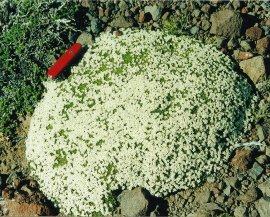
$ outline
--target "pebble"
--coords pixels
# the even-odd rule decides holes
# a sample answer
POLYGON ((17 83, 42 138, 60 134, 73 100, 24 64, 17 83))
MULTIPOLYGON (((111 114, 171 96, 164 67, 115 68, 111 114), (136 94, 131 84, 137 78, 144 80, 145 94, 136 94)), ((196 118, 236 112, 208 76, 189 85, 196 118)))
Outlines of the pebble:
POLYGON ((237 40, 234 38, 232 38, 228 41, 227 45, 229 49, 231 49, 235 48, 238 44, 237 40))
POLYGON ((244 51, 248 51, 252 49, 250 43, 246 40, 242 40, 240 43, 241 48, 245 49, 244 50, 244 51))
POLYGON ((219 204, 213 203, 204 203, 206 204, 202 204, 201 207, 202 208, 205 210, 210 211, 216 210, 220 211, 224 211, 223 208, 218 205, 219 204))
POLYGON ((267 146, 266 148, 266 152, 265 152, 268 157, 270 157, 270 146, 267 146))
POLYGON ((25 185, 23 186, 22 186, 20 190, 26 192, 29 196, 33 195, 33 191, 28 187, 25 185))
POLYGON ((264 195, 270 197, 270 179, 269 177, 266 181, 258 185, 258 187, 261 191, 263 194, 264 195))
POLYGON ((232 3, 233 8, 236 10, 238 10, 240 8, 241 4, 240 0, 233 0, 232 3))
POLYGON ((228 177, 226 178, 225 179, 225 183, 230 186, 237 190, 239 190, 241 187, 241 185, 237 177, 228 177))
POLYGON ((258 82, 261 78, 265 76, 266 72, 266 70, 264 60, 262 56, 257 56, 252 58, 251 58, 247 60, 244 60, 239 63, 240 68, 246 73, 253 82, 254 84, 258 83, 258 82))
POLYGON ((207 20, 202 20, 201 25, 201 26, 204 31, 208 30, 211 26, 210 22, 207 20))
POLYGON ((258 27, 252 27, 248 29, 247 29, 245 34, 246 34, 247 37, 253 40, 257 40, 261 38, 262 34, 262 29, 258 27))
POLYGON ((243 206, 238 206, 240 207, 236 207, 234 211, 234 217, 248 217, 247 212, 247 207, 243 206))
POLYGON ((226 43, 226 38, 222 37, 216 37, 215 41, 215 45, 219 48, 222 48, 226 43))
POLYGON ((77 43, 81 43, 82 45, 86 45, 88 46, 93 44, 93 39, 92 35, 86 32, 82 32, 79 36, 77 40, 76 41, 77 43))
POLYGON ((262 141, 266 138, 266 136, 264 132, 263 127, 260 125, 256 125, 257 133, 258 136, 261 142, 262 141))
POLYGON ((201 7, 201 11, 205 13, 209 13, 211 9, 211 5, 207 4, 205 4, 201 7))
POLYGON ((267 36, 257 41, 256 47, 257 51, 261 54, 265 54, 264 53, 269 50, 270 40, 270 36, 267 36))
POLYGON ((156 4, 152 6, 145 6, 145 10, 144 8, 145 13, 150 13, 152 17, 153 20, 156 21, 161 17, 161 8, 157 5, 156 4))
POLYGON ((199 9, 195 9, 192 13, 193 16, 197 18, 200 16, 201 12, 199 9))
POLYGON ((270 201, 267 200, 263 198, 259 199, 259 200, 255 202, 255 206, 260 216, 261 217, 269 217, 270 215, 270 201))
POLYGON ((265 35, 269 35, 270 31, 270 28, 267 26, 262 26, 262 28, 264 31, 265 35))
POLYGON ((255 180, 257 180, 259 178, 263 171, 264 170, 262 166, 256 162, 255 162, 249 172, 249 175, 255 180))
POLYGON ((260 165, 264 165, 267 161, 267 156, 265 155, 260 155, 260 156, 256 158, 256 160, 260 165))
POLYGON ((239 195, 237 199, 242 202, 245 203, 250 203, 255 201, 255 199, 256 201, 258 197, 258 193, 256 189, 257 188, 251 187, 246 193, 242 194, 239 195))
POLYGON ((247 52, 236 50, 235 49, 234 54, 235 58, 238 60, 246 60, 252 58, 254 56, 251 52, 247 52))
POLYGON ((250 213, 250 217, 260 217, 258 211, 255 209, 253 209, 250 213))
POLYGON ((242 27, 243 21, 239 13, 236 12, 232 10, 229 10, 225 9, 227 10, 222 10, 215 13, 211 15, 211 19, 210 20, 212 23, 211 30, 210 28, 210 33, 213 34, 228 37, 235 37, 240 36, 242 27))
POLYGON ((126 190, 121 193, 118 197, 118 200, 120 204, 121 215, 126 216, 139 216, 146 215, 149 203, 145 196, 145 193, 143 189, 139 187, 136 188, 132 190, 126 190))
POLYGON ((133 26, 133 24, 130 20, 126 19, 123 16, 119 16, 115 18, 110 24, 112 27, 121 28, 128 28, 133 26))
POLYGON ((141 9, 138 20, 140 23, 143 23, 145 18, 145 12, 142 10, 141 9))
POLYGON ((90 27, 91 31, 95 34, 100 32, 101 30, 101 26, 100 22, 98 18, 92 18, 90 22, 90 27))
POLYGON ((199 27, 195 26, 193 26, 190 30, 191 34, 193 34, 194 35, 198 33, 199 29, 199 27))
POLYGON ((270 27, 270 19, 269 17, 266 21, 265 25, 269 27, 270 27))
POLYGON ((124 0, 121 0, 119 3, 119 7, 120 11, 124 11, 129 9, 128 5, 127 4, 124 0))
POLYGON ((204 191, 203 191, 199 193, 198 192, 195 196, 195 199, 197 202, 203 204, 201 203, 205 203, 209 202, 211 196, 211 192, 208 190, 204 191))
POLYGON ((220 195, 216 197, 216 201, 221 204, 223 204, 225 200, 225 197, 222 195, 220 195))
POLYGON ((229 196, 230 195, 232 191, 231 186, 227 186, 224 190, 224 194, 227 196, 229 196))

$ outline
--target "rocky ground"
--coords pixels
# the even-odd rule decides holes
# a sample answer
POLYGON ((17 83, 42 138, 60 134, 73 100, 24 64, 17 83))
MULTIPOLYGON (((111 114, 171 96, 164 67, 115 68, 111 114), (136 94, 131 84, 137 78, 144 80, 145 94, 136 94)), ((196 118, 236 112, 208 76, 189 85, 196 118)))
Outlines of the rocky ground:
MULTIPOLYGON (((270 217, 270 96, 270 82, 269 78, 270 66, 269 54, 270 44, 270 3, 266 1, 243 1, 235 0, 228 2, 213 0, 208 2, 200 1, 117 1, 118 2, 100 0, 100 1, 81 0, 82 19, 87 20, 88 24, 77 40, 85 45, 93 43, 94 39, 103 31, 115 32, 113 33, 121 36, 121 28, 135 28, 162 29, 174 34, 187 34, 206 42, 216 44, 219 49, 230 56, 238 68, 244 71, 254 85, 260 90, 260 94, 263 100, 252 131, 241 142, 260 141, 259 145, 238 147, 232 154, 227 166, 217 180, 210 176, 204 185, 196 189, 192 189, 175 193, 164 198, 155 198, 143 189, 137 188, 132 191, 122 191, 118 197, 119 207, 115 215, 124 215, 128 216, 149 215, 153 216, 160 215, 199 217, 209 216, 270 217)), ((51 215, 57 215, 58 212, 39 190, 37 182, 30 178, 24 155, 24 143, 29 125, 29 115, 22 123, 18 133, 17 141, 12 143, 6 138, 0 135, 0 190, 2 194, 0 198, 0 214, 14 216, 51 215)))

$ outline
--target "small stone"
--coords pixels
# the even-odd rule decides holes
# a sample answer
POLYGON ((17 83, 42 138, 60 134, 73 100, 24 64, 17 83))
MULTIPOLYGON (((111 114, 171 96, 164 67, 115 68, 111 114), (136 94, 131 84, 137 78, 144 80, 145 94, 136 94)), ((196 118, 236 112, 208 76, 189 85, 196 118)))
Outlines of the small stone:
POLYGON ((236 57, 236 59, 241 60, 246 60, 252 58, 254 55, 250 52, 239 51, 236 57))
POLYGON ((25 185, 23 186, 22 186, 20 190, 27 193, 27 195, 31 196, 32 194, 33 196, 33 191, 25 185))
POLYGON ((195 196, 195 199, 197 202, 203 204, 201 203, 205 203, 209 202, 211 195, 210 191, 208 190, 204 191, 203 191, 199 193, 198 192, 195 196))
POLYGON ((234 9, 237 10, 240 8, 241 4, 240 0, 233 0, 232 3, 234 9))
POLYGON ((110 12, 108 8, 106 10, 105 8, 104 15, 105 17, 109 17, 110 12))
POLYGON ((211 6, 208 4, 204 4, 201 9, 201 11, 205 13, 209 13, 211 9, 211 6))
POLYGON ((243 51, 248 51, 252 49, 250 43, 246 40, 244 40, 240 42, 241 49, 242 48, 245 50, 243 51))
POLYGON ((210 20, 212 23, 211 30, 210 28, 210 33, 213 34, 228 37, 235 37, 240 36, 242 27, 243 21, 239 13, 236 12, 232 10, 229 10, 225 9, 227 10, 222 10, 215 13, 211 15, 211 19, 210 20))
POLYGON ((270 197, 270 179, 269 177, 266 181, 258 185, 258 187, 264 195, 270 197))
POLYGON ((76 42, 82 44, 82 45, 86 45, 88 46, 93 44, 93 40, 92 35, 86 32, 82 32, 78 38, 76 42))
POLYGON ((202 20, 201 25, 202 29, 206 31, 207 30, 211 27, 211 25, 209 21, 207 20, 202 20))
POLYGON ((112 27, 121 28, 128 28, 133 26, 133 22, 131 22, 131 20, 126 19, 122 16, 119 16, 115 18, 110 24, 112 27))
POLYGON ((267 146, 266 149, 265 153, 269 158, 270 156, 270 146, 267 146))
POLYGON ((236 207, 234 211, 234 217, 247 217, 247 208, 244 206, 238 206, 240 207, 236 207))
POLYGON ((187 217, 210 217, 211 215, 211 213, 208 213, 210 212, 203 209, 199 209, 199 210, 193 213, 188 214, 187 217))
POLYGON ((199 27, 195 26, 193 26, 190 30, 191 34, 193 34, 194 35, 198 33, 199 29, 199 27))
POLYGON ((186 200, 191 197, 191 191, 182 191, 180 192, 179 193, 179 194, 182 198, 186 200))
POLYGON ((223 204, 225 200, 225 197, 222 195, 220 195, 216 197, 216 200, 219 204, 223 204))
POLYGON ((255 209, 253 209, 250 213, 250 217, 260 217, 258 211, 255 209))
POLYGON ((150 13, 152 17, 153 20, 156 21, 161 17, 161 8, 155 4, 156 5, 150 6, 145 6, 145 13, 150 13))
POLYGON ((224 190, 224 194, 227 196, 229 196, 230 195, 232 191, 231 186, 227 186, 224 190))
POLYGON ((38 216, 42 215, 43 216, 50 216, 55 214, 53 210, 46 205, 42 204, 28 203, 19 203, 15 201, 8 200, 7 202, 6 200, 6 206, 9 211, 9 216, 38 216))
POLYGON ((241 171, 246 171, 249 167, 252 161, 252 151, 250 149, 246 149, 242 148, 236 150, 236 154, 234 156, 231 161, 232 165, 238 169, 243 170, 241 171))
POLYGON ((166 21, 169 16, 171 14, 169 12, 165 12, 162 17, 161 19, 164 21, 165 19, 166 21))
POLYGON ((252 165, 254 166, 250 169, 249 174, 254 180, 257 180, 259 178, 263 171, 264 170, 262 166, 256 162, 252 165))
POLYGON ((140 23, 143 23, 145 18, 145 12, 143 10, 141 11, 140 12, 138 20, 140 23))
POLYGON ((98 9, 98 13, 99 17, 103 17, 104 16, 104 12, 103 8, 99 7, 98 9))
POLYGON ((215 176, 211 175, 209 176, 207 176, 207 182, 212 183, 214 183, 216 181, 215 176))
POLYGON ((228 48, 231 49, 235 48, 238 44, 237 40, 235 38, 231 38, 227 44, 228 48))
POLYGON ((270 42, 270 37, 268 36, 265 37, 257 41, 256 48, 258 52, 263 54, 264 53, 267 51, 268 51, 270 42))
POLYGON ((145 196, 145 193, 143 189, 139 187, 136 188, 132 190, 126 190, 121 193, 118 197, 118 200, 120 204, 121 215, 126 216, 131 216, 129 217, 136 216, 141 216, 146 215, 146 214, 148 207, 148 201, 145 196))
POLYGON ((256 158, 256 160, 259 164, 264 165, 267 161, 267 156, 265 155, 260 155, 260 156, 256 158))
POLYGON ((181 2, 179 7, 181 8, 179 9, 185 9, 186 7, 186 3, 185 2, 181 2))
POLYGON ((263 198, 259 199, 256 203, 255 201, 255 206, 260 216, 261 217, 269 217, 270 215, 270 201, 267 200, 263 198))
POLYGON ((262 56, 257 56, 252 58, 251 58, 247 60, 244 60, 239 63, 240 67, 249 77, 255 84, 258 83, 259 80, 265 76, 266 72, 266 70, 264 60, 262 56))
POLYGON ((218 204, 214 203, 206 203, 202 205, 203 209, 204 209, 208 211, 218 210, 219 211, 224 211, 218 204))
POLYGON ((226 38, 222 37, 217 37, 215 40, 215 45, 219 48, 223 48, 221 47, 225 46, 226 42, 226 38))
POLYGON ((266 26, 270 27, 270 18, 268 18, 265 24, 266 26))
POLYGON ((262 29, 258 27, 252 27, 248 29, 247 28, 245 35, 246 33, 246 36, 253 40, 257 40, 261 38, 262 34, 262 29))
POLYGON ((119 7, 120 11, 124 11, 129 9, 127 8, 129 8, 127 3, 123 0, 121 0, 119 3, 119 7))
POLYGON ((89 8, 90 8, 90 4, 88 3, 91 1, 87 0, 81 0, 81 2, 80 2, 82 7, 89 8))
POLYGON ((253 187, 251 188, 245 193, 238 196, 238 200, 242 201, 244 203, 250 203, 255 201, 256 199, 257 201, 258 195, 257 190, 253 187))
POLYGON ((241 13, 246 14, 247 14, 249 10, 248 7, 244 7, 241 9, 241 13))
POLYGON ((90 22, 90 28, 93 33, 95 33, 95 34, 100 32, 101 28, 101 27, 99 19, 95 18, 92 18, 90 22))
POLYGON ((196 16, 196 18, 200 16, 201 12, 200 10, 196 9, 192 12, 192 13, 195 18, 196 16))
POLYGON ((229 177, 225 178, 225 180, 226 184, 231 186, 232 187, 237 190, 239 190, 241 186, 239 181, 237 177, 229 177))

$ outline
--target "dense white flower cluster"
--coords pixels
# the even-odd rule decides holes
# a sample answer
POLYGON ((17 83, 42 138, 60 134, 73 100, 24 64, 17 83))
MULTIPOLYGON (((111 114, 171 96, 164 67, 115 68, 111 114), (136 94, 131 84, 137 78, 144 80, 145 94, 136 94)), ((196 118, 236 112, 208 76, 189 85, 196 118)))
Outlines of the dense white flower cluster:
POLYGON ((110 213, 110 191, 121 188, 131 189, 136 186, 143 186, 156 196, 164 195, 170 192, 195 186, 202 182, 207 176, 216 174, 227 160, 234 143, 239 139, 246 125, 253 96, 251 87, 246 80, 233 71, 233 67, 228 57, 218 51, 211 45, 205 45, 191 38, 171 36, 158 31, 150 32, 143 30, 132 31, 127 29, 121 37, 108 34, 101 35, 97 41, 86 53, 79 65, 73 68, 71 76, 63 82, 48 81, 46 84, 47 90, 33 115, 26 145, 26 153, 33 169, 33 174, 38 178, 41 188, 48 197, 58 202, 62 211, 67 214, 81 215, 106 214, 110 213))

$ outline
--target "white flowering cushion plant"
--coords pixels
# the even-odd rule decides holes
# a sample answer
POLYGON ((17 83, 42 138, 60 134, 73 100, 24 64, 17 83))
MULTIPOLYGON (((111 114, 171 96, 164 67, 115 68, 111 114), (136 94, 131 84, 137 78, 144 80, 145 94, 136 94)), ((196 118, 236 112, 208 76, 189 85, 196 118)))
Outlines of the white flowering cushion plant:
POLYGON ((159 196, 178 190, 198 186, 208 175, 215 175, 224 166, 235 143, 240 138, 247 125, 253 98, 252 89, 248 82, 234 71, 232 62, 223 54, 210 45, 205 45, 191 38, 168 35, 158 31, 137 30, 137 31, 126 30, 122 36, 116 37, 111 34, 103 34, 87 52, 78 66, 73 68, 70 78, 61 82, 50 81, 46 83, 47 90, 33 115, 26 145, 26 155, 44 193, 59 205, 63 213, 77 215, 110 214, 112 207, 110 196, 112 191, 118 189, 131 189, 137 186, 144 187, 154 195, 159 196))

